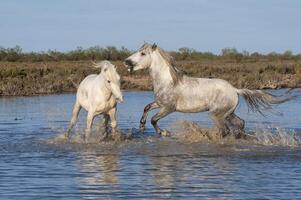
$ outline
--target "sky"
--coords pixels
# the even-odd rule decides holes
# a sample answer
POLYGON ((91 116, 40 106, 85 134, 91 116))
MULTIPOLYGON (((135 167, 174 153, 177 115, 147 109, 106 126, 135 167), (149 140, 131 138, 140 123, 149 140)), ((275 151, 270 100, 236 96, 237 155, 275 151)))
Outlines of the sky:
POLYGON ((292 51, 296 53, 301 53, 301 0, 295 0, 54 0, 48 1, 44 0, 0 0, 0 46, 5 48, 20 45, 24 51, 45 51, 49 49, 61 51, 67 51, 80 47, 87 48, 93 46, 114 46, 119 47, 123 46, 131 50, 139 48, 145 41, 151 43, 155 42, 165 50, 176 50, 182 47, 187 47, 202 51, 208 51, 220 54, 221 49, 228 47, 234 47, 240 51, 245 50, 252 52, 256 51, 262 53, 292 51))

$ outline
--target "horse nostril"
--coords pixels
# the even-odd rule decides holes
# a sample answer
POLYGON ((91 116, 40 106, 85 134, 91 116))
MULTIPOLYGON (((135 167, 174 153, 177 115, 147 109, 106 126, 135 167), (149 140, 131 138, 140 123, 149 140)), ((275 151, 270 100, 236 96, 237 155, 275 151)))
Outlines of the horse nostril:
POLYGON ((133 62, 129 59, 126 59, 125 62, 125 64, 129 66, 133 66, 133 62))

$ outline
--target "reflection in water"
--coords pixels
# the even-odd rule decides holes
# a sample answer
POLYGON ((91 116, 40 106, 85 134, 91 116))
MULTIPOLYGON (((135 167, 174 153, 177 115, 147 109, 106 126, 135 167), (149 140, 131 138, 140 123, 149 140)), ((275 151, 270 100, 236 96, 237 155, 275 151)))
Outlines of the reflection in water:
POLYGON ((80 154, 77 163, 77 165, 79 169, 83 174, 87 173, 87 176, 84 176, 80 178, 79 182, 84 185, 95 186, 99 185, 112 184, 117 184, 118 182, 118 177, 117 173, 119 170, 119 156, 117 155, 109 155, 111 154, 105 155, 99 155, 89 152, 85 151, 80 154))
POLYGON ((206 154, 206 150, 223 151, 228 149, 216 148, 210 145, 209 149, 199 148, 195 149, 188 146, 175 143, 168 145, 164 143, 156 145, 156 155, 150 155, 150 166, 149 170, 152 178, 155 184, 154 190, 158 193, 155 197, 169 197, 173 198, 178 197, 190 197, 199 198, 207 196, 208 193, 212 193, 215 198, 221 198, 232 197, 236 190, 233 186, 237 177, 235 175, 238 170, 237 165, 224 158, 222 154, 218 155, 214 154, 208 157, 206 154), (159 152, 167 152, 162 154, 159 152), (188 194, 187 191, 191 191, 188 194))
POLYGON ((164 192, 169 193, 171 193, 173 188, 175 188, 176 181, 175 180, 175 174, 180 172, 177 170, 182 169, 177 166, 181 163, 176 161, 174 161, 173 158, 163 157, 158 156, 156 157, 151 157, 151 161, 152 169, 150 172, 151 173, 158 190, 158 189, 163 188, 165 189, 164 192))

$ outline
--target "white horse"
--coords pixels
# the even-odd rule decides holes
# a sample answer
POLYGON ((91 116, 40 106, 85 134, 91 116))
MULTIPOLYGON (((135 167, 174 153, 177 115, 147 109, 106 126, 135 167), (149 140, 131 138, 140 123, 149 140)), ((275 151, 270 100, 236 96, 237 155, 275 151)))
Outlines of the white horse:
POLYGON ((240 119, 234 112, 239 102, 239 95, 243 96, 251 110, 260 112, 264 109, 269 109, 274 104, 278 104, 289 100, 294 97, 274 96, 268 93, 259 90, 237 89, 225 80, 218 79, 198 78, 189 77, 176 68, 174 60, 171 56, 156 45, 144 44, 140 49, 125 60, 125 64, 131 72, 136 70, 148 68, 153 82, 153 89, 155 97, 155 101, 149 104, 144 108, 144 112, 140 122, 140 130, 144 131, 147 116, 149 111, 153 109, 160 108, 159 112, 152 117, 151 122, 158 134, 167 134, 161 130, 157 124, 158 120, 175 111, 187 113, 210 111, 214 124, 221 136, 226 136, 229 132, 230 128, 239 131, 232 131, 238 133, 243 133, 244 129, 244 120, 240 119))
MULTIPOLYGON (((72 129, 76 123, 80 109, 83 107, 88 113, 87 116, 87 124, 85 132, 85 139, 87 140, 90 136, 94 117, 97 115, 104 114, 104 123, 107 129, 109 119, 111 120, 112 132, 115 135, 117 125, 116 118, 117 102, 123 102, 123 97, 122 93, 120 89, 120 77, 117 72, 115 66, 108 61, 100 61, 102 62, 95 63, 94 67, 101 68, 101 73, 97 75, 98 74, 92 74, 86 77, 80 84, 77 91, 76 97, 76 101, 73 109, 72 118, 69 127, 67 131, 66 136, 68 138, 70 137, 70 133, 72 129)), ((107 130, 106 133, 107 136, 107 130)))

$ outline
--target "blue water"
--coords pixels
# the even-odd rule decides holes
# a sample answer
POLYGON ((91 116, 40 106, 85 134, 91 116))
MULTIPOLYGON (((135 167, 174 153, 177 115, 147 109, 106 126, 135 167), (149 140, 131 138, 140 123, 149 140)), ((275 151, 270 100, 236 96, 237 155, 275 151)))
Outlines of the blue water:
MULTIPOLYGON (((125 92, 125 102, 118 106, 118 123, 121 130, 126 133, 130 128, 134 133, 134 139, 130 141, 92 144, 48 143, 54 138, 66 130, 75 98, 74 94, 55 95, 31 97, 0 97, 0 199, 117 199, 121 198, 168 199, 186 198, 191 199, 294 199, 301 198, 301 150, 299 146, 230 144, 190 143, 169 138, 158 138, 152 127, 148 122, 145 136, 140 136, 138 132, 139 122, 144 106, 153 100, 152 92, 125 92)), ((237 112, 239 116, 246 120, 247 130, 256 132, 263 130, 272 133, 280 129, 287 134, 293 133, 297 135, 301 135, 301 98, 282 105, 278 106, 277 110, 282 112, 284 116, 270 115, 264 117, 254 113, 249 113, 244 103, 240 105, 237 112)), ((191 114, 184 114, 174 113, 160 121, 159 125, 172 131, 173 124, 180 120, 194 121, 203 126, 212 126, 207 113, 191 114)), ((81 133, 85 127, 85 112, 82 111, 75 131, 81 133)), ((155 113, 151 111, 150 116, 155 113)))

